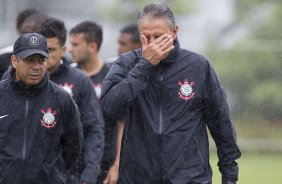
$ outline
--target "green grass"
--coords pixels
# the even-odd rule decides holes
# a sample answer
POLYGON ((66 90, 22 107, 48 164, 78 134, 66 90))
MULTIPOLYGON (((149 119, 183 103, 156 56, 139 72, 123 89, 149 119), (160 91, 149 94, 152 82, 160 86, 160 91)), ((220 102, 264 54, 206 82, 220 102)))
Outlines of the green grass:
MULTIPOLYGON (((239 180, 237 184, 282 184, 282 153, 272 153, 250 152, 243 152, 242 157, 238 160, 239 166, 239 180)), ((216 153, 212 152, 211 154, 211 158, 210 162, 213 169, 213 184, 221 184, 221 176, 218 170, 217 163, 217 158, 216 153)))
POLYGON ((234 120, 234 125, 236 130, 237 136, 237 137, 252 138, 282 138, 282 125, 281 120, 274 122, 276 121, 265 121, 261 119, 257 118, 250 118, 246 119, 240 119, 234 120))

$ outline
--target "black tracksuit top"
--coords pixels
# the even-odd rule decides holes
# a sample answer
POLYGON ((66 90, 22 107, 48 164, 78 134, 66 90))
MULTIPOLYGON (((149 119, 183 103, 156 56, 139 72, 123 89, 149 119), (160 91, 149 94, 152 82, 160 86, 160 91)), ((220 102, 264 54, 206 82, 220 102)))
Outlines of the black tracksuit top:
POLYGON ((81 122, 83 127, 84 137, 84 147, 78 163, 78 171, 80 175, 80 181, 82 181, 90 184, 94 184, 96 180, 100 170, 100 162, 102 157, 104 146, 104 121, 101 109, 100 104, 97 98, 90 79, 85 73, 80 70, 76 68, 71 67, 67 62, 65 58, 62 58, 63 62, 55 72, 50 76, 50 80, 54 82, 65 89, 72 97, 76 103, 78 107, 81 114, 81 122))
POLYGON ((10 69, 9 78, 0 82, 0 152, 0 183, 11 184, 21 184, 25 183, 32 184, 58 184, 66 181, 66 169, 69 169, 73 163, 78 157, 82 148, 82 128, 80 120, 79 110, 69 94, 54 83, 50 81, 48 73, 46 73, 42 81, 38 84, 32 87, 26 88, 23 82, 14 80, 14 69, 10 69))
POLYGON ((224 180, 237 181, 238 173, 238 167, 235 160, 240 157, 240 151, 237 145, 234 128, 230 119, 226 96, 213 69, 206 58, 198 54, 180 48, 178 40, 176 38, 174 50, 163 60, 158 65, 154 66, 141 56, 141 49, 120 56, 111 68, 103 83, 101 102, 102 109, 108 116, 122 113, 126 110, 126 117, 125 128, 123 136, 119 177, 118 184, 157 184, 161 183, 170 184, 178 184, 197 183, 206 184, 211 183, 212 173, 209 161, 209 148, 206 127, 208 127, 216 144, 219 160, 218 166, 224 180))

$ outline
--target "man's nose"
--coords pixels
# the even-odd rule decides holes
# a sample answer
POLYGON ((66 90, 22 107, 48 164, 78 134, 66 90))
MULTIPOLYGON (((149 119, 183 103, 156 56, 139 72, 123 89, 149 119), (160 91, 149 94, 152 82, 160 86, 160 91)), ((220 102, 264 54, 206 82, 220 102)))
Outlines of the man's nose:
POLYGON ((34 61, 32 68, 35 69, 40 69, 41 62, 39 61, 34 61))

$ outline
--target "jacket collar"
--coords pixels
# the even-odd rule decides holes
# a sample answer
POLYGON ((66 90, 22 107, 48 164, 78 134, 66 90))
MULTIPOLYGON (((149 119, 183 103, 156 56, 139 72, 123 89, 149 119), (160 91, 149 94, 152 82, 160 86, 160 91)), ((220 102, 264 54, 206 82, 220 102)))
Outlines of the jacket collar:
POLYGON ((8 80, 9 80, 12 87, 18 92, 23 95, 28 97, 32 97, 37 95, 44 89, 45 89, 48 84, 49 78, 49 74, 50 73, 46 72, 43 78, 38 84, 28 87, 25 85, 23 81, 16 81, 15 78, 15 70, 12 66, 9 70, 8 80))
POLYGON ((61 58, 61 62, 58 68, 54 73, 50 74, 50 79, 52 80, 58 78, 59 78, 64 75, 66 75, 64 74, 68 71, 67 69, 68 65, 66 60, 63 56, 63 58, 61 58))

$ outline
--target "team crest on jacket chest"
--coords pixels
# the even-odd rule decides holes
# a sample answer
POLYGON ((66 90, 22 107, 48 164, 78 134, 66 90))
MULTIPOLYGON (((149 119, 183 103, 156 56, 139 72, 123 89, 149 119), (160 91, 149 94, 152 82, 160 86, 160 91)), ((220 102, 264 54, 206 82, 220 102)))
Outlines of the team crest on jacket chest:
POLYGON ((93 87, 95 91, 97 98, 100 99, 101 95, 102 87, 101 83, 96 83, 98 84, 93 83, 93 87))
POLYGON ((186 79, 185 78, 184 82, 180 81, 178 81, 178 84, 181 86, 179 91, 178 93, 179 97, 187 101, 188 100, 192 98, 193 98, 194 94, 193 88, 192 86, 196 83, 193 81, 189 83, 190 82, 186 79))
POLYGON ((54 109, 54 111, 50 108, 48 108, 47 111, 45 109, 41 109, 41 112, 43 115, 41 122, 41 125, 49 129, 50 128, 51 128, 55 127, 56 123, 56 119, 55 116, 57 113, 54 109))
POLYGON ((63 84, 59 84, 62 88, 68 92, 72 97, 73 95, 73 91, 72 90, 74 86, 73 84, 70 84, 66 82, 63 84))

